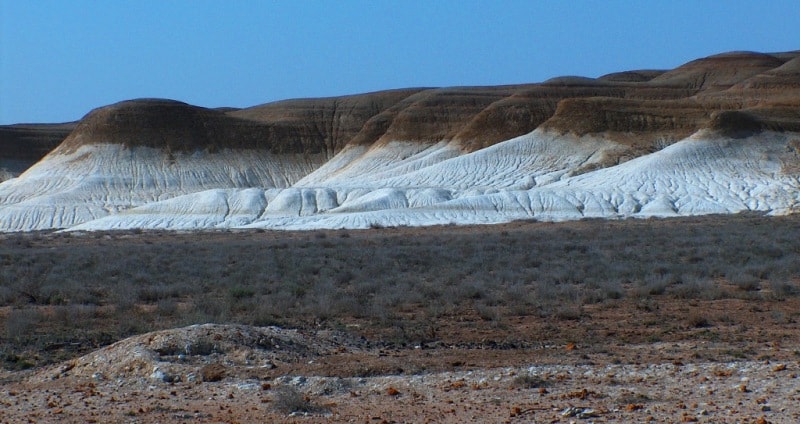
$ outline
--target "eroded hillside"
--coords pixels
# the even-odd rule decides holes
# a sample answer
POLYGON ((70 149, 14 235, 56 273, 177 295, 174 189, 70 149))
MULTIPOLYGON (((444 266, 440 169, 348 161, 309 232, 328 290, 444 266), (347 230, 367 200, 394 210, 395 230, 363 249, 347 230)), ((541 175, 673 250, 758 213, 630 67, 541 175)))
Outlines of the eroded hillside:
MULTIPOLYGON (((60 228, 92 230, 131 228, 188 229, 213 228, 365 228, 373 226, 497 223, 521 219, 564 220, 591 217, 667 216, 758 211, 779 214, 796 212, 800 196, 800 52, 775 53, 734 52, 699 59, 670 70, 625 71, 596 78, 562 77, 535 84, 488 87, 416 88, 331 98, 286 100, 243 109, 208 109, 168 100, 140 99, 99 108, 87 114, 57 148, 16 178, 0 184, 0 231, 21 231, 60 228)), ((16 166, 5 178, 16 175, 25 160, 41 157, 46 143, 18 140, 4 143, 3 160, 16 166)), ((51 127, 37 127, 31 137, 52 142, 60 133, 51 127)), ((19 128, 5 127, 0 130, 20 132, 19 128)))

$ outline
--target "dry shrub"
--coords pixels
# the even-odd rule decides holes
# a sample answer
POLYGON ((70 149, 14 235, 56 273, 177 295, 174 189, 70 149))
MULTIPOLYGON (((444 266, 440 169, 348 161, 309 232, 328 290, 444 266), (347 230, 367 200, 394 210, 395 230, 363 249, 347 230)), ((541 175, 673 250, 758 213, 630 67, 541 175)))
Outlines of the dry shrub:
POLYGON ((708 318, 702 315, 694 314, 689 316, 687 320, 687 324, 692 328, 704 328, 711 327, 712 323, 708 319, 708 318))
POLYGON ((543 388, 549 386, 549 382, 545 379, 539 376, 535 375, 527 374, 523 374, 525 375, 520 375, 514 378, 512 385, 514 387, 527 389, 536 388, 543 388))
POLYGON ((290 386, 280 386, 275 392, 273 399, 273 408, 277 411, 285 414, 298 413, 323 413, 327 412, 327 408, 325 408, 312 402, 309 397, 300 392, 297 388, 290 386))
POLYGON ((214 382, 221 381, 224 377, 226 372, 226 368, 220 364, 209 364, 204 366, 200 370, 200 374, 202 381, 207 382, 214 382))

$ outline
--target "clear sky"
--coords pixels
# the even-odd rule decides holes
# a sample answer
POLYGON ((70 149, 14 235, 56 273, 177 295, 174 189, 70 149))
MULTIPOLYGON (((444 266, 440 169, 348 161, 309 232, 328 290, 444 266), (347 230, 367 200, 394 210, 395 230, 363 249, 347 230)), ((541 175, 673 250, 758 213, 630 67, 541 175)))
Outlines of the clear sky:
POLYGON ((413 86, 490 85, 535 82, 562 75, 598 76, 615 71, 674 67, 693 59, 731 50, 784 51, 800 49, 800 4, 796 0, 710 1, 626 0, 573 1, 495 0, 283 0, 279 1, 141 0, 0 0, 0 124, 27 122, 60 122, 77 120, 93 108, 131 98, 152 97, 171 98, 206 107, 230 106, 244 107, 287 98, 331 96, 413 86))

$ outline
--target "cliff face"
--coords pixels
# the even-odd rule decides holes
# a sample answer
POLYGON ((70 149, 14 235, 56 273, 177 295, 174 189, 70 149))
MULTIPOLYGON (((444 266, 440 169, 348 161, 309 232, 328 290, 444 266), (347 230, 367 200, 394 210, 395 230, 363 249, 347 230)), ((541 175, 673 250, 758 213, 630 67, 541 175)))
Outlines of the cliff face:
POLYGON ((754 210, 787 214, 800 208, 800 52, 774 53, 733 52, 695 60, 671 70, 632 70, 591 78, 568 76, 533 84, 484 87, 412 88, 329 98, 285 100, 242 109, 206 109, 171 100, 145 99, 126 101, 93 110, 75 125, 0 127, 0 178, 12 177, 50 151, 49 155, 18 178, 0 184, 0 230, 10 231, 53 228, 103 229, 114 228, 323 228, 499 222, 515 219, 575 219, 587 217, 665 216, 754 210))

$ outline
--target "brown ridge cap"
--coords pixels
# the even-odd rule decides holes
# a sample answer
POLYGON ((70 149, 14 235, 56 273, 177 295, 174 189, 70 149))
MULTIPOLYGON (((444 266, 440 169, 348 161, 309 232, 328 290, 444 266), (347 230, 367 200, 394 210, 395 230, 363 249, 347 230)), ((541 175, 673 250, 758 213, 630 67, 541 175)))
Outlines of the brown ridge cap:
POLYGON ((597 78, 599 80, 611 82, 647 82, 660 75, 664 74, 667 70, 636 70, 634 71, 629 71, 617 72, 604 75, 597 78))
MULTIPOLYGON (((553 78, 539 84, 515 84, 496 86, 463 86, 397 89, 334 97, 290 99, 244 108, 204 108, 165 99, 135 99, 95 109, 83 118, 58 150, 69 151, 83 144, 118 143, 127 146, 141 145, 172 150, 216 150, 230 148, 257 148, 282 153, 318 153, 335 154, 348 144, 367 144, 396 140, 424 142, 450 140, 461 142, 467 150, 476 150, 531 131, 540 127, 580 134, 597 132, 644 133, 671 131, 682 134, 706 126, 714 112, 757 108, 757 112, 747 112, 769 128, 794 128, 797 119, 791 109, 800 104, 800 51, 779 53, 729 52, 694 60, 668 71, 646 70, 618 72, 595 78, 569 76, 553 78), (781 117, 771 120, 769 114, 779 108, 781 117)), ((727 128, 725 119, 743 116, 723 114, 718 127, 727 128)))

